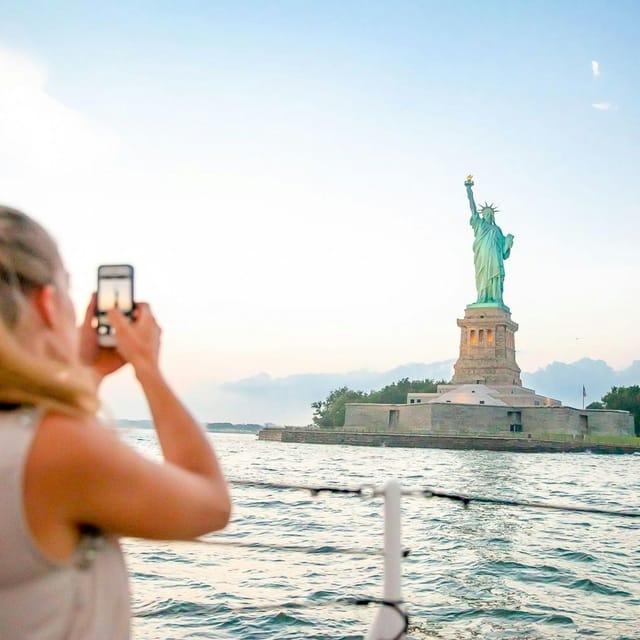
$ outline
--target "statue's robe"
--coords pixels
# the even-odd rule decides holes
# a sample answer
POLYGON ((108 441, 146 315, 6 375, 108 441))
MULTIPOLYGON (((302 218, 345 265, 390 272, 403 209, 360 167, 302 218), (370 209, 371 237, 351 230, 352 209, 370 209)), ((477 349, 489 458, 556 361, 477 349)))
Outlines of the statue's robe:
POLYGON ((473 247, 476 279, 477 303, 496 303, 503 304, 502 296, 505 272, 504 267, 504 260, 508 258, 512 244, 513 237, 505 238, 500 228, 494 223, 489 223, 478 215, 472 215, 470 222, 475 236, 473 247))

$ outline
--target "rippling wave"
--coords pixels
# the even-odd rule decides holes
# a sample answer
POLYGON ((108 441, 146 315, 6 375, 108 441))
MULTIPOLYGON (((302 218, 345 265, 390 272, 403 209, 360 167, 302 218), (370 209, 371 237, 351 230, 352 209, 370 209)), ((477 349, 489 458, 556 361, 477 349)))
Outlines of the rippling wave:
MULTIPOLYGON (((363 639, 375 614, 375 607, 355 607, 337 599, 382 595, 382 557, 335 554, 336 548, 381 549, 383 532, 382 501, 346 496, 310 496, 304 493, 234 485, 234 516, 228 530, 209 539, 248 544, 221 546, 129 540, 124 542, 132 581, 135 640, 183 640, 189 638, 301 639, 363 639), (314 547, 316 554, 285 550, 283 546, 314 547)), ((620 640, 640 640, 640 523, 567 512, 540 512, 532 509, 474 505, 468 508, 438 500, 409 497, 403 499, 403 545, 412 551, 403 566, 403 590, 410 618, 410 639, 470 640, 475 638, 561 640, 592 636, 620 640)), ((229 477, 245 480, 357 486, 396 477, 406 487, 435 487, 448 491, 539 501, 570 502, 612 509, 640 509, 640 457, 567 454, 537 454, 350 447, 259 442, 250 434, 210 434, 229 477)), ((131 429, 124 437, 152 456, 159 455, 152 431, 131 429)))

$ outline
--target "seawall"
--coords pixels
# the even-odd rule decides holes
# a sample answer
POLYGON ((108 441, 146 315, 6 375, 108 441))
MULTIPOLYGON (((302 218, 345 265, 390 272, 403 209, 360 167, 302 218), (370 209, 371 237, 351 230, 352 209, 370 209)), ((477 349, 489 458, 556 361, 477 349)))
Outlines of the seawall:
POLYGON ((435 435, 400 433, 362 432, 287 427, 263 428, 258 434, 258 439, 291 443, 324 444, 334 444, 358 446, 453 449, 460 450, 479 450, 525 452, 583 452, 621 454, 629 454, 640 452, 640 446, 621 444, 611 444, 593 443, 576 440, 569 441, 536 439, 521 437, 435 435))

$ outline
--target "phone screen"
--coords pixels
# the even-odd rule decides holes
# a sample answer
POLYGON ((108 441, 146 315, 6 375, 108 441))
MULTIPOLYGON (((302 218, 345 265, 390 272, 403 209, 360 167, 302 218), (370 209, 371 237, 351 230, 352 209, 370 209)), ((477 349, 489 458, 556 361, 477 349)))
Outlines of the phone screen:
POLYGON ((133 267, 129 265, 101 265, 98 269, 97 298, 97 305, 96 312, 98 323, 97 329, 99 337, 113 336, 114 332, 108 320, 106 312, 113 308, 119 309, 126 315, 131 317, 134 305, 133 276, 133 267))

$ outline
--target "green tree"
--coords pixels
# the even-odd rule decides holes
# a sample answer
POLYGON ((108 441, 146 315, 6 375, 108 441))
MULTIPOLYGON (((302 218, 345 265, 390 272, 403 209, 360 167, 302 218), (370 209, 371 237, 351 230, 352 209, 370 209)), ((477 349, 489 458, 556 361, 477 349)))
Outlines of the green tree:
POLYGON ((335 427, 344 425, 345 415, 345 404, 348 402, 359 402, 363 401, 364 396, 363 392, 351 390, 345 386, 332 391, 324 401, 315 402, 310 405, 314 409, 313 418, 314 424, 323 427, 335 427))
POLYGON ((595 401, 587 405, 586 409, 604 409, 604 407, 603 403, 598 401, 595 401))
POLYGON ((640 436, 640 386, 635 385, 627 387, 613 387, 607 394, 602 397, 602 401, 604 408, 614 410, 625 410, 630 412, 634 417, 634 426, 636 436, 640 436))
POLYGON ((412 381, 408 378, 404 378, 387 386, 378 391, 371 391, 367 396, 366 402, 390 404, 402 404, 406 403, 408 393, 412 392, 417 393, 431 393, 437 391, 437 385, 442 383, 428 379, 412 381))
POLYGON ((311 403, 314 424, 321 427, 339 427, 344 426, 346 408, 346 403, 365 402, 387 404, 402 404, 406 403, 408 393, 412 392, 421 393, 435 392, 439 383, 429 379, 410 381, 407 377, 386 386, 382 389, 365 393, 361 391, 354 391, 345 386, 332 391, 325 400, 311 403))

